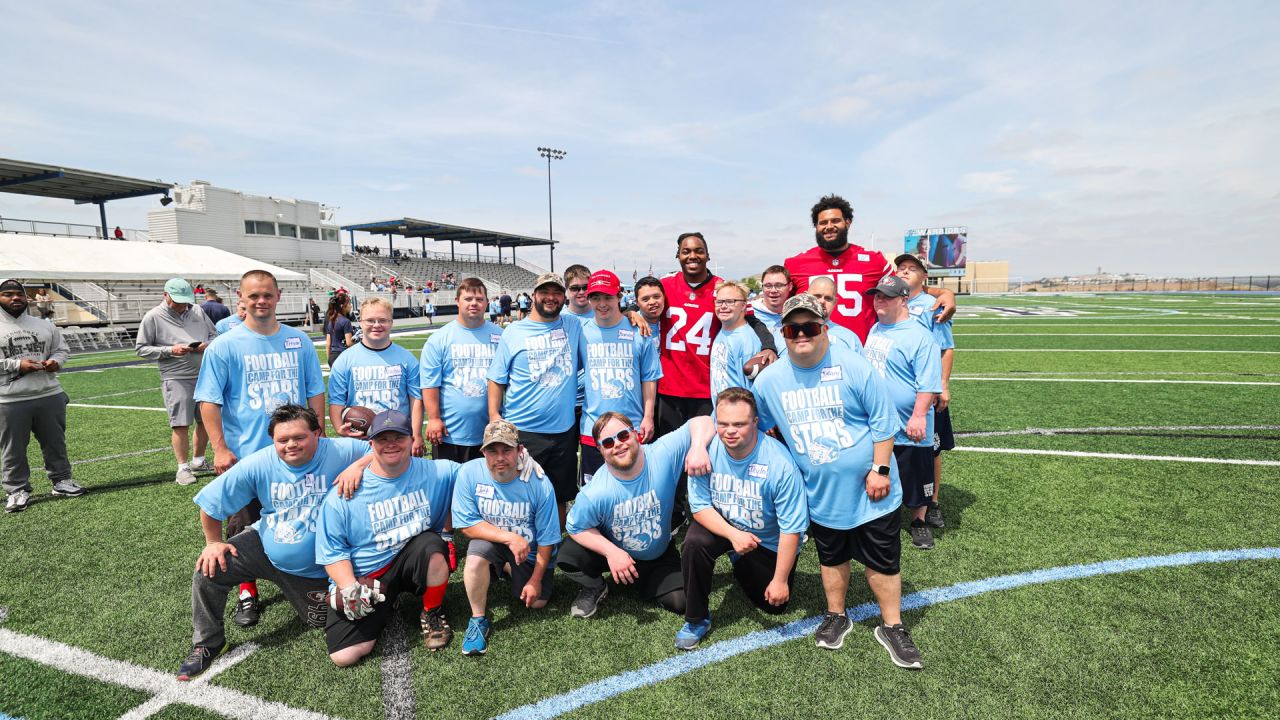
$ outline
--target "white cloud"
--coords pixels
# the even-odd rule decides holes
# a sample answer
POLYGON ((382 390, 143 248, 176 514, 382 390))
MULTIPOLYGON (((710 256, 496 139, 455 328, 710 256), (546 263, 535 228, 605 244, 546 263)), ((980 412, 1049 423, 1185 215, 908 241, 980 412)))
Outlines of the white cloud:
POLYGON ((958 187, 968 192, 986 194, 1007 195, 1016 193, 1022 189, 1016 178, 1016 170, 1001 170, 999 171, 973 172, 964 174, 959 180, 958 187))

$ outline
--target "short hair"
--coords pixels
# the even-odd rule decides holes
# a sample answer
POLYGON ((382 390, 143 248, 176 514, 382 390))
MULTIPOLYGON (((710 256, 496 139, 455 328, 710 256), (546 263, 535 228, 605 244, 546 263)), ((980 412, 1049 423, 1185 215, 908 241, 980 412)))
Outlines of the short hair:
POLYGON ((744 403, 750 406, 752 417, 758 417, 757 401, 753 393, 746 389, 739 387, 729 387, 718 394, 716 398, 716 408, 725 403, 744 403))
POLYGON ((704 249, 710 249, 705 238, 700 232, 687 232, 679 235, 677 239, 677 248, 678 250, 684 240, 690 237, 697 237, 702 242, 704 249))
POLYGON ((271 272, 260 269, 254 269, 243 274, 240 281, 242 283, 251 277, 262 278, 270 280, 275 287, 279 290, 279 284, 277 279, 271 272))
POLYGON ((280 424, 300 420, 305 421, 309 430, 313 432, 318 431, 321 427, 315 412, 308 407, 295 404, 285 404, 273 411, 270 417, 268 428, 269 435, 273 437, 276 426, 280 424))
POLYGON ((817 226, 819 214, 827 210, 836 209, 840 210, 843 218, 847 221, 853 220, 853 209, 849 202, 840 196, 834 194, 830 194, 823 197, 811 208, 811 219, 813 226, 817 226))
POLYGON ((479 292, 487 298, 487 287, 481 279, 474 277, 469 277, 462 280, 458 285, 455 295, 460 294, 465 291, 472 292, 479 292))
POLYGON ((743 299, 750 297, 750 289, 743 283, 731 280, 723 280, 715 285, 714 294, 718 295, 721 290, 725 288, 731 288, 737 291, 742 295, 743 299))
POLYGON ((571 278, 581 277, 589 279, 591 275, 591 271, 584 265, 578 264, 574 264, 565 269, 563 277, 567 284, 571 278))
POLYGON ((834 291, 835 287, 835 282, 829 277, 824 275, 822 276, 816 276, 810 279, 809 284, 810 288, 819 283, 831 285, 834 291))
POLYGON ((766 275, 773 274, 779 274, 783 275, 788 283, 792 281, 791 275, 788 269, 782 265, 775 264, 768 267, 761 273, 761 281, 766 275))
POLYGON ((363 300, 360 306, 361 315, 368 306, 377 306, 394 314, 394 307, 390 301, 382 297, 373 296, 363 300))
POLYGON ((215 299, 219 297, 217 291, 211 288, 206 288, 204 292, 206 299, 215 299))
POLYGON ((665 290, 660 280, 650 275, 651 276, 646 276, 636 281, 633 288, 634 292, 638 295, 642 287, 655 287, 662 291, 665 297, 665 290))
POLYGON ((599 416, 592 429, 592 437, 594 441, 598 441, 604 427, 613 420, 619 420, 625 423, 629 427, 635 427, 629 417, 622 413, 614 411, 608 411, 599 416))

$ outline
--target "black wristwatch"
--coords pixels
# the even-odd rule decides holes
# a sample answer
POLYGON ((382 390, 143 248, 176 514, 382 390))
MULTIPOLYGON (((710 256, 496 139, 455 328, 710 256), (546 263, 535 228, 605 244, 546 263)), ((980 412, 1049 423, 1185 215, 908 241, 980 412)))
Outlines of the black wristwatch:
POLYGON ((872 472, 885 476, 890 476, 890 465, 877 465, 873 464, 871 468, 872 472))

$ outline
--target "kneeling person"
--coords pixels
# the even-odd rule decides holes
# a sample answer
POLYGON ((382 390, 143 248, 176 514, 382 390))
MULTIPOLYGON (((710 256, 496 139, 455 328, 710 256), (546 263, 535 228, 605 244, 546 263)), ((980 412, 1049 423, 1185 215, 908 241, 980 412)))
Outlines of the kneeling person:
POLYGON ((558 514, 553 485, 518 442, 518 429, 510 423, 498 419, 485 428, 481 451, 485 457, 467 462, 460 470, 452 505, 455 526, 469 539, 464 576, 464 582, 472 613, 464 639, 463 655, 478 655, 486 653, 491 629, 487 614, 487 597, 491 578, 505 573, 511 577, 513 595, 528 608, 542 609, 551 597, 554 553, 560 541, 558 514))
POLYGON ((587 618, 595 614, 599 602, 607 596, 608 588, 601 574, 607 569, 618 584, 639 584, 643 598, 656 601, 671 612, 684 614, 686 604, 678 553, 671 541, 670 521, 680 474, 687 466, 692 474, 704 474, 710 470, 705 448, 714 433, 708 417, 695 417, 650 445, 640 446, 635 427, 625 415, 611 411, 603 413, 593 426, 593 437, 604 456, 605 464, 580 493, 567 518, 568 539, 564 541, 558 564, 565 576, 583 587, 570 609, 573 617, 587 618))
POLYGON ((321 563, 344 601, 342 611, 330 612, 325 632, 331 659, 338 666, 350 666, 369 654, 391 615, 394 598, 402 591, 422 595, 421 629, 427 649, 435 651, 447 646, 453 635, 444 614, 443 600, 451 568, 446 543, 440 535, 449 525, 451 496, 460 465, 451 461, 415 459, 411 454, 413 440, 409 418, 397 411, 385 411, 377 415, 368 431, 374 456, 350 500, 345 500, 335 487, 324 499, 316 529, 315 560, 321 563), (385 601, 358 580, 378 580, 385 601))
POLYGON ((348 438, 334 439, 320 437, 321 422, 313 410, 296 405, 283 405, 272 413, 268 428, 274 446, 253 452, 196 494, 206 545, 197 562, 192 584, 193 650, 179 669, 178 680, 188 680, 206 670, 225 645, 224 612, 228 594, 241 583, 263 578, 279 586, 307 626, 323 628, 327 618, 325 569, 315 561, 315 519, 319 507, 337 474, 368 452, 368 443, 348 438), (253 500, 262 503, 261 520, 223 543, 222 522, 253 500))
POLYGON ((676 648, 692 651, 711 628, 708 604, 717 557, 729 553, 735 578, 749 600, 766 613, 779 614, 786 611, 801 537, 809 522, 803 478, 786 448, 773 438, 759 435, 756 399, 749 390, 731 387, 718 395, 715 411, 716 437, 710 444, 711 474, 689 477, 689 504, 695 522, 690 525, 683 545, 682 570, 687 599, 684 626, 676 633, 676 648))

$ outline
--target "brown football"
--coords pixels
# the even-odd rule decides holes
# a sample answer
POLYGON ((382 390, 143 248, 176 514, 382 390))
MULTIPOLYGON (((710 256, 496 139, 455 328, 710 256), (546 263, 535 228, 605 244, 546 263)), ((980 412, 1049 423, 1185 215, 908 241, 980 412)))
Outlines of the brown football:
POLYGON ((352 429, 361 432, 367 432, 376 414, 373 410, 360 406, 349 406, 343 412, 342 417, 343 421, 350 424, 352 429))
POLYGON ((749 380, 754 380, 762 369, 768 365, 770 361, 769 356, 765 351, 763 351, 754 355, 744 363, 743 370, 745 377, 749 380))

